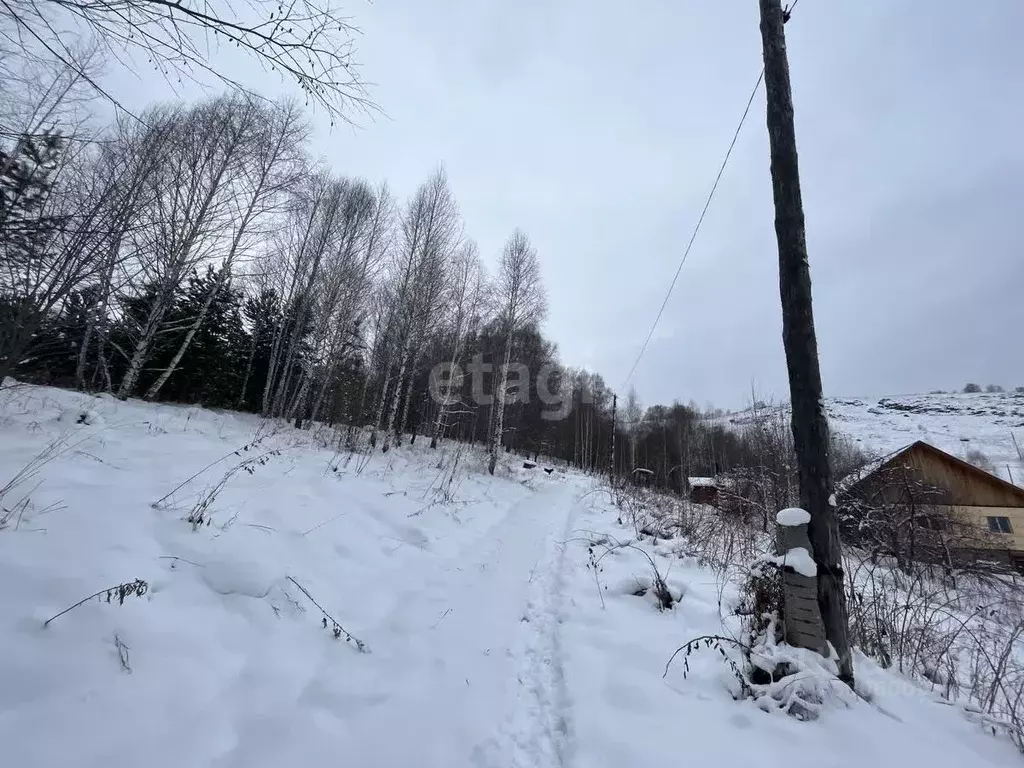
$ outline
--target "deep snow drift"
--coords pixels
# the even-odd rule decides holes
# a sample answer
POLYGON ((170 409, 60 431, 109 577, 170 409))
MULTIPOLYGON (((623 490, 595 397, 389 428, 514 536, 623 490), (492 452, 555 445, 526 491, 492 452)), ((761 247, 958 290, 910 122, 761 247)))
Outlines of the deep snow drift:
POLYGON ((723 632, 720 602, 732 599, 709 572, 668 541, 639 543, 594 479, 571 473, 524 469, 511 457, 492 479, 478 453, 451 443, 434 452, 420 442, 371 457, 334 452, 323 436, 237 414, 99 398, 39 387, 18 387, 0 394, 0 501, 7 511, 0 534, 0 740, 4 765, 114 767, 334 765, 425 767, 667 766, 681 764, 820 766, 908 765, 955 766, 1017 765, 1021 758, 1006 738, 992 736, 912 683, 858 656, 858 674, 874 705, 837 691, 818 720, 808 723, 731 698, 729 671, 714 652, 693 654, 685 680, 678 665, 662 676, 672 651, 693 637, 723 632), (660 611, 652 598, 650 556, 666 579, 674 607, 660 611), (116 589, 137 579, 147 584, 141 595, 116 589), (96 591, 99 596, 43 625, 47 620, 96 591), (588 567, 600 545, 607 551, 597 571, 588 567), (165 494, 202 469, 208 468, 163 501, 165 494))

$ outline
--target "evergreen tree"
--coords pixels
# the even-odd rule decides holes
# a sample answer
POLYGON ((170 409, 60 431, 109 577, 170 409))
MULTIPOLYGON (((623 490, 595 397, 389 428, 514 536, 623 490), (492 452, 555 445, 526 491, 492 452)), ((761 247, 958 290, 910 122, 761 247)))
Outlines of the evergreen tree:
POLYGON ((23 135, 10 153, 0 147, 0 238, 6 263, 13 266, 24 267, 37 255, 47 235, 58 223, 44 216, 46 203, 53 188, 54 176, 63 148, 63 140, 57 133, 46 132, 37 136, 23 135))
POLYGON ((28 368, 37 369, 40 360, 24 361, 25 354, 41 336, 39 325, 47 319, 45 309, 39 305, 37 290, 40 270, 39 263, 47 241, 60 224, 59 218, 47 214, 47 203, 54 189, 55 173, 65 143, 57 133, 46 132, 37 136, 23 135, 11 150, 0 148, 0 384, 8 374, 28 368))
MULTIPOLYGON (((218 290, 186 353, 160 392, 160 399, 201 404, 216 407, 234 407, 244 373, 249 336, 243 325, 241 311, 242 295, 229 283, 218 290)), ((165 320, 161 341, 154 351, 149 370, 144 373, 147 379, 156 377, 165 369, 217 282, 219 277, 213 267, 208 267, 205 273, 193 272, 165 320)))
POLYGON ((281 302, 278 293, 272 289, 264 289, 258 295, 247 298, 241 311, 249 329, 249 341, 246 350, 241 382, 235 396, 236 407, 253 412, 260 412, 262 405, 262 394, 267 382, 275 334, 283 320, 281 312, 281 302))

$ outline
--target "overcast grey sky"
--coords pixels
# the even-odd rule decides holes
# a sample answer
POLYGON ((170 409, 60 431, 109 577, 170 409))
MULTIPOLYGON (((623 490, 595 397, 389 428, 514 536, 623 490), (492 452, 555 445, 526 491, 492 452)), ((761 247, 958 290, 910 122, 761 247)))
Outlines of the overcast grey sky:
MULTIPOLYGON (((588 366, 619 390, 664 295, 762 63, 756 0, 663 0, 630 4, 600 0, 522 0, 518 2, 393 0, 349 1, 346 9, 364 33, 357 45, 372 97, 388 115, 355 129, 334 129, 319 115, 316 148, 338 172, 387 180, 402 200, 439 164, 445 165, 471 235, 490 264, 514 226, 525 228, 539 250, 551 307, 545 330, 567 364, 588 366)), ((969 380, 1024 386, 1024 2, 1020 0, 802 0, 787 28, 820 354, 826 394, 849 396, 894 394, 955 387, 969 380)), ((645 404, 676 399, 736 407, 748 400, 752 379, 762 396, 786 397, 763 90, 758 94, 721 186, 634 382, 645 404)), ((158 96, 159 85, 118 78, 136 104, 158 96)), ((273 77, 252 71, 239 74, 247 82, 278 90, 273 77)))

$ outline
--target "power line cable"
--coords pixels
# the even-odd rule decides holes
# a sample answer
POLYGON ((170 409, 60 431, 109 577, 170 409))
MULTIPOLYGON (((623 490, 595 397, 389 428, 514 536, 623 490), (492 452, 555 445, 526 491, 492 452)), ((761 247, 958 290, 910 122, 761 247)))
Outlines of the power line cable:
POLYGON ((732 139, 695 227, 670 284, 667 292, 639 353, 622 385, 623 389, 629 383, 646 350, 666 307, 682 268, 688 257, 718 186, 756 94, 763 80, 764 72, 763 67, 750 95, 743 113, 732 139))
MULTIPOLYGON (((649 343, 666 307, 682 268, 688 257, 722 177, 738 138, 739 134, 748 115, 753 101, 763 81, 764 75, 763 66, 748 99, 745 107, 711 189, 690 239, 687 245, 655 319, 639 353, 622 385, 623 390, 631 379, 648 347, 649 343)), ((788 20, 799 0, 795 0, 784 12, 786 20, 788 20)))

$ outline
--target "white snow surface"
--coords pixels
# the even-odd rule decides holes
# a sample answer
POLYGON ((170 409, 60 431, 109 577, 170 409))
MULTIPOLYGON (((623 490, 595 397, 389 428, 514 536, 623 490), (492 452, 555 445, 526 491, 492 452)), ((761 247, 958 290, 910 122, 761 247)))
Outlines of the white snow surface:
POLYGON ((809 513, 805 510, 797 507, 782 509, 777 513, 776 518, 778 524, 784 526, 797 526, 809 524, 811 518, 809 513))
POLYGON ((432 451, 421 440, 372 458, 336 456, 312 434, 282 426, 251 451, 240 451, 262 428, 256 417, 79 395, 36 386, 0 392, 0 489, 35 455, 59 439, 55 456, 0 503, 29 499, 23 514, 0 530, 0 738, 4 766, 102 768, 114 766, 252 768, 345 764, 402 768, 613 768, 691 764, 858 768, 865 765, 1017 766, 1021 757, 1005 738, 994 737, 908 680, 857 655, 857 676, 875 704, 841 698, 808 724, 730 696, 728 670, 717 652, 694 653, 685 679, 679 660, 663 678, 667 657, 690 638, 722 632, 716 575, 675 551, 672 541, 636 542, 594 480, 571 472, 548 475, 524 471, 513 456, 490 478, 480 454, 465 452, 447 497, 437 491, 459 445, 432 451), (631 541, 653 557, 678 603, 664 612, 628 585, 650 586, 650 566, 642 552, 624 547, 605 557, 598 575, 587 568, 590 542, 606 536, 631 541), (235 472, 209 507, 211 524, 195 527, 184 520, 198 499, 240 461, 270 449, 281 452, 249 472, 235 472), (138 578, 149 582, 146 595, 88 601, 43 627, 43 622, 91 593, 138 578), (364 654, 323 627, 322 615, 297 584, 369 649, 364 654), (212 467, 160 505, 153 503, 211 462, 212 467), (96 412, 92 424, 56 418, 76 409, 96 412))

